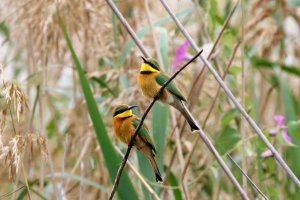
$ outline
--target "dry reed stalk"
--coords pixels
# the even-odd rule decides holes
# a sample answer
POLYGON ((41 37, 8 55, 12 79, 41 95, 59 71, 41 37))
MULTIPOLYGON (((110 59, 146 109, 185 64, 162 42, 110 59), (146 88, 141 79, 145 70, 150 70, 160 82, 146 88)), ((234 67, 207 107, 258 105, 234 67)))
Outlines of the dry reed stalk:
MULTIPOLYGON (((244 0, 241 0, 241 65, 242 69, 241 76, 242 83, 241 92, 241 97, 242 101, 241 103, 242 107, 245 107, 245 98, 246 82, 246 78, 245 57, 245 47, 246 43, 245 38, 245 7, 244 0)), ((245 140, 247 136, 247 133, 246 120, 241 116, 240 130, 241 132, 243 147, 241 148, 242 154, 242 170, 246 173, 248 172, 247 167, 248 164, 247 159, 247 155, 246 151, 247 149, 247 145, 245 140)), ((245 191, 249 194, 250 194, 249 190, 247 188, 247 177, 243 176, 242 180, 243 182, 243 187, 245 191)))
POLYGON ((147 20, 150 27, 152 39, 153 41, 156 53, 159 63, 163 66, 163 69, 166 69, 166 65, 165 67, 164 65, 161 53, 160 52, 159 48, 155 35, 155 29, 153 25, 153 22, 151 17, 151 13, 149 7, 149 2, 148 0, 144 0, 144 4, 146 13, 147 20))
MULTIPOLYGON (((63 15, 71 35, 77 41, 82 41, 84 37, 86 39, 84 43, 77 42, 77 48, 84 54, 89 55, 86 64, 93 68, 97 64, 94 59, 103 56, 111 56, 115 53, 109 50, 112 49, 112 35, 109 34, 112 29, 110 13, 103 1, 92 0, 84 1, 86 0, 59 1, 45 0, 41 1, 37 0, 28 0, 25 2, 21 0, 4 0, 3 5, 0 9, 1 17, 10 27, 12 40, 19 41, 18 46, 22 48, 26 46, 24 42, 30 37, 34 38, 34 42, 30 45, 33 51, 31 52, 36 64, 42 67, 49 61, 63 63, 71 57, 66 51, 67 47, 62 34, 59 28, 59 22, 56 16, 57 9, 63 15), (89 19, 87 22, 87 14, 89 19)), ((44 75, 47 74, 46 70, 44 75)))
POLYGON ((264 10, 260 13, 254 18, 248 22, 245 28, 245 31, 249 31, 253 29, 258 23, 262 21, 266 18, 270 16, 270 15, 273 11, 273 9, 272 8, 268 8, 264 10))
POLYGON ((42 160, 46 160, 47 158, 48 145, 47 144, 47 139, 43 137, 38 134, 32 133, 27 133, 23 135, 17 135, 12 138, 8 143, 8 145, 3 145, 2 143, 0 150, 0 160, 5 160, 5 163, 7 163, 9 167, 9 173, 10 177, 11 177, 18 173, 18 170, 20 165, 21 159, 26 149, 30 150, 31 154, 32 154, 38 150, 41 155, 42 160))
MULTIPOLYGON (((181 142, 181 138, 178 127, 177 129, 176 127, 175 132, 175 141, 177 148, 176 148, 178 152, 179 161, 181 170, 179 171, 182 171, 184 166, 184 162, 183 153, 181 142)), ((182 185, 182 191, 184 191, 185 200, 186 199, 190 199, 186 189, 187 187, 186 182, 182 182, 181 187, 182 185)), ((176 117, 175 110, 171 108, 171 113, 172 123, 175 127, 176 123, 176 117)), ((168 180, 167 179, 166 177, 164 181, 168 180)))
POLYGON ((7 112, 8 108, 10 111, 16 113, 18 122, 20 121, 20 115, 23 114, 24 110, 27 109, 28 109, 28 101, 26 95, 16 83, 11 83, 7 85, 7 84, 3 82, 4 88, 1 93, 4 97, 6 106, 5 104, 2 108, 3 113, 4 112, 7 112), (10 110, 10 106, 12 109, 10 110))

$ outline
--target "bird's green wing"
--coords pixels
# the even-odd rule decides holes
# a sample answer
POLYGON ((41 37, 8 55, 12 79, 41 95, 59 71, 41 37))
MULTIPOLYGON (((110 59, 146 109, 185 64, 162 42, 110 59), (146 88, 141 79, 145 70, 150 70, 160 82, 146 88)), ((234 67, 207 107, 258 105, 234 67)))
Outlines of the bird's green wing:
MULTIPOLYGON (((154 144, 149 134, 149 131, 147 127, 143 124, 138 133, 138 134, 142 139, 145 142, 150 146, 152 150, 156 153, 156 148, 155 150, 154 144)), ((137 118, 134 118, 132 121, 132 126, 133 124, 134 128, 137 128, 140 122, 141 121, 137 118)))
MULTIPOLYGON (((186 101, 185 97, 184 97, 180 91, 173 82, 170 82, 166 87, 170 92, 176 96, 181 100, 186 101)), ((160 85, 162 86, 165 82, 167 82, 170 77, 167 77, 169 76, 163 73, 159 73, 155 78, 156 82, 160 85)))

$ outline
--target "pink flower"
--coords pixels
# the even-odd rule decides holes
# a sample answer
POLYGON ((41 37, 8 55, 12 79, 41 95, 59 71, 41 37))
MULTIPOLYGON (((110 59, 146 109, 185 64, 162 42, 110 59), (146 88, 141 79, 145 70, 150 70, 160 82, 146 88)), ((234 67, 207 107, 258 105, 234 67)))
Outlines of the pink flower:
POLYGON ((270 135, 272 136, 276 136, 277 133, 281 132, 281 133, 283 137, 286 142, 291 143, 292 141, 292 137, 289 136, 287 130, 286 126, 285 125, 285 117, 282 115, 276 115, 272 118, 274 119, 276 123, 276 127, 270 131, 270 135))
MULTIPOLYGON (((270 130, 269 134, 273 137, 274 137, 278 134, 277 133, 281 132, 283 139, 287 142, 291 144, 293 139, 288 134, 287 129, 285 125, 285 117, 282 115, 276 115, 272 118, 274 119, 276 123, 276 127, 270 130)), ((260 155, 264 158, 267 158, 273 156, 273 154, 269 149, 265 151, 260 155)))
POLYGON ((191 59, 192 58, 192 54, 191 56, 187 51, 187 47, 189 46, 189 42, 186 40, 185 42, 176 49, 175 58, 175 59, 172 64, 172 69, 175 70, 179 66, 182 61, 186 61, 191 59))
POLYGON ((278 126, 280 127, 285 126, 284 124, 285 120, 285 117, 282 115, 276 115, 272 118, 276 121, 277 125, 278 126))
POLYGON ((286 141, 291 143, 292 141, 292 137, 289 136, 285 127, 283 130, 282 128, 282 135, 283 137, 286 141))
POLYGON ((261 156, 264 158, 267 158, 273 156, 273 154, 269 149, 267 150, 262 153, 261 152, 261 156))

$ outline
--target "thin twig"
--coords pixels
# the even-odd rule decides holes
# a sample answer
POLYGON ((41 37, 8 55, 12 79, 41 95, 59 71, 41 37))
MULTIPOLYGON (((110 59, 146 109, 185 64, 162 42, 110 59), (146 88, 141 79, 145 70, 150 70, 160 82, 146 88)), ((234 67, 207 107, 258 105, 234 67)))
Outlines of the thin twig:
POLYGON ((4 195, 0 195, 0 199, 2 199, 8 197, 13 194, 26 187, 26 185, 24 185, 20 187, 11 192, 3 194, 4 195))
POLYGON ((25 170, 23 162, 23 155, 22 157, 21 164, 22 172, 24 177, 24 181, 27 189, 27 193, 29 200, 31 200, 30 188, 28 182, 28 181, 25 170))
MULTIPOLYGON (((160 199, 156 193, 147 182, 144 178, 139 172, 133 165, 130 161, 129 159, 127 162, 130 167, 136 175, 140 180, 142 184, 143 184, 156 200, 160 200, 160 199)), ((116 151, 123 157, 121 158, 124 158, 124 154, 122 152, 119 148, 115 146, 116 151)))
MULTIPOLYGON (((275 148, 274 147, 268 140, 256 123, 248 114, 235 97, 219 75, 213 67, 209 62, 204 56, 200 55, 200 59, 204 62, 206 66, 223 89, 225 93, 240 112, 244 117, 263 142, 265 143, 268 148, 273 154, 275 158, 282 167, 290 177, 296 185, 300 188, 300 181, 282 158, 275 148)), ((196 52, 198 48, 199 49, 196 44, 180 22, 171 10, 165 0, 160 0, 164 7, 178 27, 190 43, 196 52)))
POLYGON ((255 189, 261 194, 264 199, 268 200, 268 198, 258 187, 250 178, 243 170, 234 160, 230 155, 229 153, 228 155, 227 155, 230 159, 239 169, 244 176, 245 178, 246 176, 246 180, 248 180, 255 189))
POLYGON ((122 163, 118 170, 117 176, 116 177, 114 183, 109 199, 112 200, 118 186, 121 175, 126 163, 128 158, 134 142, 138 132, 142 126, 144 121, 154 104, 159 98, 164 89, 178 74, 192 62, 204 51, 202 50, 198 53, 188 62, 179 70, 175 73, 165 82, 156 95, 153 99, 151 103, 146 110, 141 118, 140 122, 135 131, 130 141, 122 163))
POLYGON ((30 128, 34 127, 33 126, 33 122, 36 109, 39 97, 40 97, 40 85, 37 85, 36 88, 36 98, 35 96, 33 107, 31 116, 30 121, 30 128))
MULTIPOLYGON (((242 69, 241 76, 242 85, 241 90, 241 96, 242 102, 241 104, 244 108, 245 106, 245 91, 246 87, 245 85, 246 81, 245 64, 244 60, 245 58, 245 27, 244 29, 245 21, 245 11, 244 0, 241 0, 241 65, 242 69)), ((247 173, 247 163, 246 144, 245 139, 247 136, 247 127, 244 125, 246 124, 245 120, 241 115, 241 120, 240 127, 242 143, 244 144, 242 148, 241 147, 242 155, 242 168, 245 173, 247 173)), ((247 186, 247 180, 245 176, 244 175, 242 180, 243 180, 242 184, 244 189, 246 190, 247 186)))

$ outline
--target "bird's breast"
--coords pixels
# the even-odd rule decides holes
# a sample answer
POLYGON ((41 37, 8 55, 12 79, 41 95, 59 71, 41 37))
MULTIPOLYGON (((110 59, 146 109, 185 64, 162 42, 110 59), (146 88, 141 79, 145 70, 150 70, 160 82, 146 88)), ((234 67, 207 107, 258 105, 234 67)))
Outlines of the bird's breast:
POLYGON ((138 77, 138 83, 142 91, 144 96, 151 99, 156 95, 159 90, 159 87, 155 80, 155 74, 153 73, 151 74, 139 74, 138 77))
POLYGON ((114 119, 113 124, 114 122, 114 130, 116 135, 123 143, 128 144, 129 144, 130 141, 135 129, 134 128, 132 125, 132 117, 128 117, 130 118, 122 119, 114 119))
MULTIPOLYGON (((158 74, 153 73, 151 74, 139 74, 138 77, 138 83, 142 91, 144 96, 148 98, 153 99, 159 91, 159 89, 162 87, 156 82, 155 77, 158 74)), ((162 95, 161 95, 159 100, 163 102, 168 103, 174 99, 170 99, 171 97, 172 96, 167 94, 169 93, 165 88, 162 95)))

